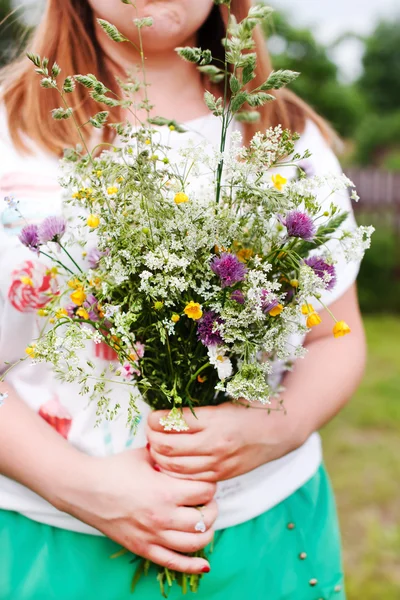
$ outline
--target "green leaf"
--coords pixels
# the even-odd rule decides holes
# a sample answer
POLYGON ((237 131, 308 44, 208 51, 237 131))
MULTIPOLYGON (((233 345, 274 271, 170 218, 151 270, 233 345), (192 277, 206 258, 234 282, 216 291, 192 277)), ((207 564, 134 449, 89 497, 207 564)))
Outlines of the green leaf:
POLYGON ((235 94, 241 89, 241 85, 238 79, 235 75, 231 75, 230 80, 230 88, 232 93, 235 94))
POLYGON ((41 60, 40 55, 29 52, 26 55, 29 60, 37 67, 40 68, 41 66, 41 60))
POLYGON ((72 93, 75 87, 75 82, 73 78, 69 76, 65 79, 63 86, 63 92, 66 93, 72 93))
POLYGON ((137 28, 140 29, 144 27, 151 27, 153 24, 153 19, 150 17, 143 17, 145 18, 138 19, 134 19, 134 23, 137 28))
POLYGON ((289 84, 299 77, 300 73, 288 70, 280 70, 276 71, 273 71, 268 78, 268 80, 262 85, 260 87, 261 90, 279 89, 289 84))
POLYGON ((116 42, 124 42, 128 41, 128 39, 120 33, 118 29, 113 25, 107 21, 103 19, 97 19, 97 22, 110 39, 111 39, 116 42))
POLYGON ((72 116, 73 110, 72 108, 65 109, 65 108, 60 107, 55 109, 51 110, 52 118, 56 120, 61 120, 70 118, 72 116))
POLYGON ((46 88, 44 89, 55 88, 56 86, 56 84, 52 78, 48 77, 44 77, 40 82, 41 87, 46 88))
POLYGON ((231 105, 231 109, 232 113, 236 113, 246 102, 247 101, 249 96, 248 93, 243 91, 244 92, 239 92, 237 95, 232 98, 231 105))
POLYGON ((120 101, 110 98, 102 94, 98 94, 98 93, 94 91, 90 93, 90 96, 97 102, 105 104, 107 106, 111 107, 115 107, 120 105, 120 101))
POLYGON ((237 121, 250 123, 254 123, 259 121, 260 119, 260 115, 258 111, 242 111, 235 114, 235 118, 237 121))
POLYGON ((85 87, 89 89, 92 89, 97 81, 97 79, 89 74, 87 75, 81 75, 79 74, 74 76, 75 81, 76 81, 85 87))
POLYGON ((245 85, 255 78, 255 73, 256 59, 255 56, 252 60, 248 60, 247 64, 244 67, 242 73, 243 84, 245 85))
POLYGON ((103 111, 98 113, 89 119, 90 123, 95 127, 98 128, 102 128, 106 122, 108 117, 109 113, 108 111, 103 111))
POLYGON ((197 63, 201 60, 202 56, 202 52, 201 48, 183 47, 178 47, 174 49, 177 52, 180 57, 189 62, 196 63, 197 63))
POLYGON ((55 78, 60 74, 61 70, 60 66, 55 62, 54 63, 51 70, 51 74, 53 78, 55 78))
POLYGON ((148 122, 155 125, 159 126, 163 126, 174 127, 174 128, 177 132, 182 133, 186 132, 187 130, 178 123, 177 121, 158 116, 147 119, 149 120, 148 121, 148 122))
POLYGON ((248 101, 249 106, 254 107, 262 106, 268 102, 274 101, 275 97, 272 95, 268 94, 264 92, 258 92, 252 94, 248 96, 247 103, 248 101))

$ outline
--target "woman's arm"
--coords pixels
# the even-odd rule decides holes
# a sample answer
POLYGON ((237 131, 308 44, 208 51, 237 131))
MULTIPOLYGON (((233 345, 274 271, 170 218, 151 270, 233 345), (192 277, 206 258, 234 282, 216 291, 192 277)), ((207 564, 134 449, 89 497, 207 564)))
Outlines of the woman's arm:
POLYGON ((336 340, 332 334, 333 322, 327 311, 321 311, 322 323, 309 334, 306 343, 308 353, 305 359, 298 360, 294 370, 287 375, 284 381, 285 391, 282 395, 286 412, 273 412, 268 414, 264 407, 248 408, 229 403, 214 407, 196 408, 197 420, 187 411, 186 418, 192 432, 187 434, 165 433, 158 422, 164 411, 153 413, 149 417, 148 437, 152 459, 165 472, 211 481, 219 481, 245 473, 265 463, 281 457, 300 446, 310 435, 332 419, 348 401, 356 389, 362 377, 365 361, 365 337, 355 289, 355 285, 330 307, 334 314, 351 324, 352 334, 336 340))
POLYGON ((171 479, 153 469, 146 449, 132 450, 108 458, 95 458, 78 451, 19 399, 9 386, 1 383, 0 391, 10 394, 0 409, 0 473, 21 483, 40 495, 56 507, 89 524, 131 551, 169 568, 191 573, 198 573, 209 570, 207 561, 182 555, 181 552, 192 552, 204 547, 211 541, 213 535, 212 526, 217 515, 214 499, 215 486, 209 483, 177 480, 171 484, 171 479), (199 519, 198 505, 205 505, 203 512, 208 530, 204 533, 195 533, 195 525, 199 519))

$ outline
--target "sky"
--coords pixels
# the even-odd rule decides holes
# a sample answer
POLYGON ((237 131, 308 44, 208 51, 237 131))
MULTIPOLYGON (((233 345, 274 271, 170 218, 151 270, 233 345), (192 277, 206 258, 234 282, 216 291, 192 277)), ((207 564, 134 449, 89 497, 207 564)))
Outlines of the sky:
MULTIPOLYGON (((363 36, 371 32, 378 21, 383 18, 393 19, 397 15, 400 19, 400 0, 269 0, 276 10, 285 10, 290 16, 292 23, 311 27, 319 41, 331 44, 340 36, 345 33, 350 32, 363 36)), ((343 43, 331 53, 332 57, 338 64, 341 70, 342 79, 348 81, 355 79, 360 74, 362 52, 363 48, 362 43, 349 39, 343 43)), ((41 13, 45 0, 14 0, 14 6, 27 5, 30 21, 41 13)), ((201 0, 185 0, 189 2, 196 2, 201 0)))

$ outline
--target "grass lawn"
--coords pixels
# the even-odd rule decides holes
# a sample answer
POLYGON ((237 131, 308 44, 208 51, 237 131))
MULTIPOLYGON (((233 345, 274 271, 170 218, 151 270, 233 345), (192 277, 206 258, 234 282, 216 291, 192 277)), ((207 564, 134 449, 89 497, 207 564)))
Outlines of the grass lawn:
POLYGON ((356 395, 345 409, 323 432, 326 461, 336 492, 342 529, 349 600, 400 600, 400 316, 370 316, 365 318, 369 349, 369 357, 365 378, 356 395))

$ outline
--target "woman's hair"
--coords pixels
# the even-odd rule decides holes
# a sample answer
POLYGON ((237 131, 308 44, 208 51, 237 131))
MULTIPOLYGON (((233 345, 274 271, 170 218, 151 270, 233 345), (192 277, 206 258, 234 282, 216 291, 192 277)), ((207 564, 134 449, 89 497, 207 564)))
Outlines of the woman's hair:
MULTIPOLYGON (((29 50, 49 58, 50 65, 56 61, 66 75, 93 73, 111 90, 117 91, 113 67, 104 53, 96 37, 93 11, 87 0, 48 0, 46 11, 29 44, 29 50)), ((49 112, 60 104, 58 91, 51 89, 42 89, 31 62, 24 55, 3 70, 1 76, 2 90, 1 99, 5 107, 9 123, 10 134, 14 144, 20 151, 29 151, 24 140, 29 139, 48 151, 60 156, 65 146, 78 142, 76 128, 71 120, 53 121, 49 112)), ((310 119, 317 123, 326 138, 330 138, 330 129, 320 117, 304 102, 287 89, 275 91, 276 100, 260 108, 261 121, 254 125, 246 124, 246 138, 250 139, 255 131, 280 124, 284 127, 302 133, 306 120, 310 119)), ((214 56, 220 56, 223 51, 221 40, 225 36, 226 26, 219 6, 214 6, 207 20, 198 32, 198 45, 212 50, 214 56)), ((254 33, 258 58, 256 76, 252 83, 256 87, 267 79, 272 70, 271 63, 261 29, 256 29, 254 33)), ((86 123, 96 109, 85 88, 78 85, 71 95, 75 118, 79 124, 86 123)), ((251 5, 251 0, 232 0, 232 12, 239 21, 246 16, 251 5)), ((108 122, 116 122, 122 120, 118 109, 113 109, 108 122)), ((103 130, 104 141, 110 141, 114 135, 113 130, 107 127, 103 130)), ((87 127, 86 136, 91 131, 87 127)))

